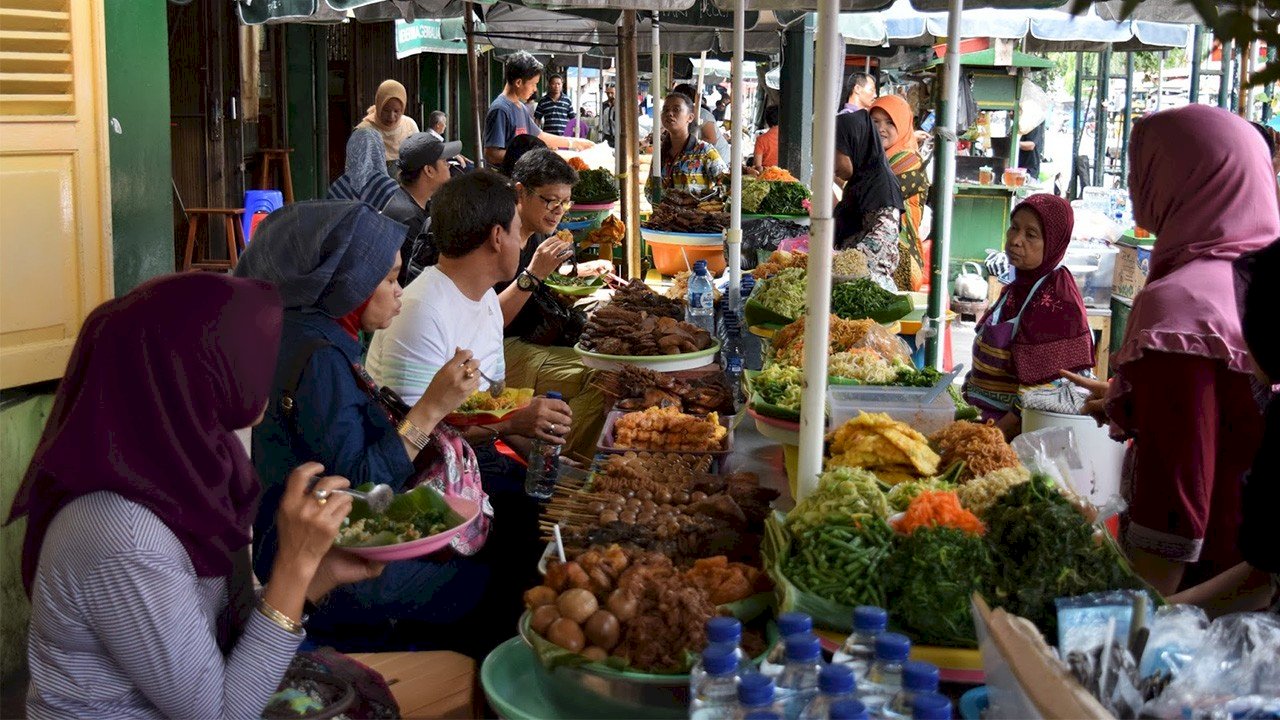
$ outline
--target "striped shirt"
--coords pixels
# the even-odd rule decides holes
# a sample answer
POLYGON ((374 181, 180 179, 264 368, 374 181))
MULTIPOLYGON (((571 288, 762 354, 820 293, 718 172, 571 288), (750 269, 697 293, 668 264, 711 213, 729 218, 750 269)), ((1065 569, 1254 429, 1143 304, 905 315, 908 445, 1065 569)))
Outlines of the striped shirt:
POLYGON ((30 719, 74 717, 149 718, 258 718, 280 683, 303 637, 286 631, 254 611, 230 656, 223 656, 215 637, 219 615, 227 602, 227 579, 198 577, 184 547, 168 527, 148 509, 111 492, 98 492, 76 499, 59 512, 45 536, 34 584, 28 653, 31 677, 26 709, 30 719))
MULTIPOLYGON (((470 350, 482 373, 496 380, 505 379, 503 312, 496 293, 490 288, 479 301, 469 299, 437 265, 424 270, 403 292, 401 312, 388 328, 375 333, 366 358, 366 369, 378 385, 389 387, 411 406, 416 403, 441 367, 452 358, 458 348, 470 350)), ((481 390, 489 386, 482 380, 481 390)))
POLYGON ((549 93, 538 102, 534 115, 544 131, 553 134, 562 135, 571 119, 577 116, 572 102, 567 94, 561 94, 560 99, 553 99, 549 93))

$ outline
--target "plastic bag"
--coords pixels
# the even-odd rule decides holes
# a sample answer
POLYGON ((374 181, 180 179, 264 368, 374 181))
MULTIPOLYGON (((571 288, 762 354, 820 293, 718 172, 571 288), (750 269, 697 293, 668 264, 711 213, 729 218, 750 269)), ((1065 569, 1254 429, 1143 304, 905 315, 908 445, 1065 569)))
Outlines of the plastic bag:
POLYGON ((1113 495, 1100 505, 1089 505, 1088 500, 1096 483, 1093 465, 1083 460, 1073 430, 1065 427, 1053 427, 1022 434, 1012 441, 1011 446, 1018 455, 1021 463, 1034 473, 1039 472, 1049 476, 1060 487, 1094 509, 1094 522, 1102 522, 1124 511, 1128 505, 1117 495, 1113 495))
POLYGON ((1179 676, 1203 643, 1209 626, 1209 621, 1203 609, 1190 605, 1174 605, 1160 608, 1155 614, 1150 625, 1150 633, 1139 666, 1139 675, 1149 696, 1157 695, 1171 681, 1179 676))
POLYGON ((742 225, 742 270, 753 270, 758 264, 760 251, 766 254, 778 250, 781 242, 808 235, 808 228, 795 223, 774 218, 762 218, 745 221, 742 225))
POLYGON ((859 349, 866 349, 876 353, 890 362, 899 360, 911 364, 912 351, 907 342, 902 338, 892 333, 882 325, 876 324, 871 326, 859 341, 851 344, 848 350, 859 349))
POLYGON ((1218 618, 1210 627, 1199 650, 1165 692, 1144 707, 1144 715, 1164 718, 1267 717, 1259 714, 1230 715, 1227 708, 1245 704, 1254 709, 1263 708, 1280 700, 1280 620, 1268 613, 1239 613, 1218 618))
POLYGON ((1059 651, 1077 681, 1109 711, 1119 718, 1136 717, 1144 699, 1138 688, 1138 674, 1137 663, 1129 649, 1134 623, 1141 620, 1140 606, 1145 608, 1146 598, 1139 593, 1131 591, 1106 591, 1087 595, 1056 600, 1059 635, 1059 651))

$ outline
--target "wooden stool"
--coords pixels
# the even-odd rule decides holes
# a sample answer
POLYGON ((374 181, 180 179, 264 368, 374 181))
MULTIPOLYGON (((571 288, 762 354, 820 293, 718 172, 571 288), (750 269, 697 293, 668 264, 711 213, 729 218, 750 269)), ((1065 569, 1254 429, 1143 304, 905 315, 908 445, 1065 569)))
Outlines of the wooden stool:
POLYGON ((285 203, 294 203, 294 197, 289 156, 293 151, 292 147, 284 149, 260 149, 258 153, 260 157, 260 162, 258 182, 258 189, 281 189, 285 203), (280 163, 279 167, 282 172, 282 188, 274 188, 269 184, 273 179, 273 166, 276 162, 280 163))
MULTIPOLYGON (((188 231, 181 271, 202 270, 216 270, 225 271, 233 269, 238 261, 239 254, 245 247, 241 218, 244 212, 242 208, 188 208, 184 211, 188 217, 188 231), (199 225, 202 219, 207 220, 206 225, 211 231, 213 219, 219 216, 223 219, 228 256, 226 260, 208 259, 208 242, 203 244, 200 260, 194 260, 199 225)), ((211 236, 206 232, 206 239, 211 236)))

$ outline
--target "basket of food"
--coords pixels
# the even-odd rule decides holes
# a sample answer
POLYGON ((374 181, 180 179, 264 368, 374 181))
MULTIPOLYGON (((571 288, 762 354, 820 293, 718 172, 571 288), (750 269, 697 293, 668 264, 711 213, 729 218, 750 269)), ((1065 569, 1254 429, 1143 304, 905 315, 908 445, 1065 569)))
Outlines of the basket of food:
POLYGON ((715 199, 703 199, 681 191, 673 191, 665 194, 661 202, 642 226, 641 235, 645 243, 650 246, 656 270, 665 275, 673 275, 683 270, 688 270, 699 260, 706 260, 709 271, 714 274, 722 273, 727 266, 724 254, 724 229, 729 225, 729 218, 723 211, 724 203, 715 199))
MULTIPOLYGON (((355 503, 349 516, 344 520, 335 543, 338 548, 371 560, 382 562, 411 559, 428 555, 446 548, 467 531, 481 517, 481 507, 477 502, 458 496, 445 496, 433 487, 422 485, 395 497, 384 514, 375 514, 362 502, 355 503)), ((371 483, 357 489, 366 490, 372 489, 371 483)))
POLYGON ((611 302, 595 311, 590 318, 575 349, 588 367, 605 370, 616 370, 625 365, 634 365, 660 371, 689 370, 705 366, 713 362, 719 346, 706 330, 683 321, 683 303, 658 295, 638 281, 634 281, 616 292, 611 302))
POLYGON ((604 168, 596 169, 578 168, 578 182, 574 185, 571 196, 573 203, 569 210, 569 216, 575 219, 582 219, 588 216, 597 223, 604 219, 605 215, 615 208, 619 197, 619 189, 616 176, 609 170, 604 168))
POLYGON ((733 432, 716 413, 701 417, 684 413, 674 407, 666 406, 631 412, 612 411, 607 417, 597 448, 601 453, 655 452, 688 453, 713 456, 723 464, 733 450, 733 432))
POLYGON ((506 388, 500 395, 495 396, 487 390, 474 393, 465 400, 456 411, 444 417, 447 423, 457 426, 465 426, 489 424, 500 421, 513 412, 528 405, 531 401, 534 393, 532 388, 506 388))
POLYGON ((763 174, 756 178, 744 179, 741 193, 743 218, 773 217, 801 224, 809 224, 809 202, 811 194, 807 186, 799 182, 783 169, 784 177, 777 174, 767 175, 763 174))

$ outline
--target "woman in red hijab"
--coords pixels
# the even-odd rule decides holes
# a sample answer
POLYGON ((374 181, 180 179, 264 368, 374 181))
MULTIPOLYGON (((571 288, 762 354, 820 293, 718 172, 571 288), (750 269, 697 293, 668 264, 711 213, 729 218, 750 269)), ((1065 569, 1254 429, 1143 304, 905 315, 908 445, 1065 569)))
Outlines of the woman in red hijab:
MULTIPOLYGON (((351 509, 351 497, 340 493, 322 500, 307 491, 323 466, 313 462, 292 469, 277 517, 282 547, 269 582, 255 600, 247 551, 261 491, 258 477, 235 431, 257 423, 267 404, 282 328, 281 296, 266 283, 198 273, 161 277, 97 308, 84 323, 45 428, 9 517, 27 519, 22 572, 32 603, 29 649, 31 684, 27 699, 29 717, 260 717, 305 636, 300 626, 305 599, 317 600, 339 583, 370 578, 379 568, 331 547, 340 525, 351 509)), ((347 487, 346 479, 328 476, 314 485, 319 491, 347 487)))
POLYGON ((1019 390, 1058 379, 1060 371, 1084 371, 1094 366, 1094 347, 1083 301, 1070 271, 1061 265, 1069 244, 1075 218, 1069 202, 1052 194, 1032 195, 1014 209, 1006 236, 1005 250, 1016 272, 1015 281, 1006 287, 997 302, 979 321, 973 351, 973 367, 963 388, 966 400, 981 410, 984 419, 995 421, 1009 438, 1020 433, 1019 390))

